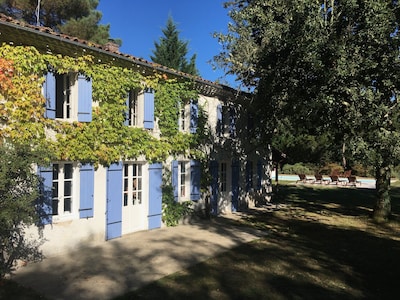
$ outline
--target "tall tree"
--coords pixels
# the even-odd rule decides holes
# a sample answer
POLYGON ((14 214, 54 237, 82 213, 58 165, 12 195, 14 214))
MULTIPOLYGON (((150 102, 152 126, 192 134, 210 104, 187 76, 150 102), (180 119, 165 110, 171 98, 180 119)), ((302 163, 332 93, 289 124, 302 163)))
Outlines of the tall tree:
POLYGON ((152 52, 154 56, 150 56, 153 62, 193 75, 197 76, 199 73, 196 67, 196 53, 191 57, 189 61, 187 60, 188 48, 188 41, 183 41, 179 39, 179 32, 176 25, 171 16, 169 16, 166 26, 162 31, 164 36, 160 38, 159 42, 154 42, 155 48, 152 52))
MULTIPOLYGON (((99 0, 54 0, 50 1, 26 0, 0 0, 0 11, 17 19, 23 20, 30 24, 45 26, 51 28, 57 32, 61 32, 70 35, 101 44, 106 44, 110 37, 109 33, 110 25, 99 25, 102 16, 101 12, 96 10, 99 0)), ((117 43, 122 43, 119 39, 117 43)))
POLYGON ((228 34, 217 35, 225 50, 214 59, 217 63, 227 68, 241 79, 245 85, 255 88, 256 98, 252 105, 261 124, 260 134, 264 134, 266 141, 271 142, 280 121, 286 118, 294 125, 313 133, 330 131, 337 139, 338 143, 344 143, 352 153, 375 167, 377 199, 374 209, 374 219, 380 221, 386 220, 391 212, 391 203, 389 194, 391 166, 398 163, 400 158, 400 134, 398 98, 398 89, 400 82, 399 54, 400 44, 398 29, 400 9, 398 1, 392 0, 290 0, 286 1, 274 0, 234 0, 224 4, 229 7, 232 20, 228 34))

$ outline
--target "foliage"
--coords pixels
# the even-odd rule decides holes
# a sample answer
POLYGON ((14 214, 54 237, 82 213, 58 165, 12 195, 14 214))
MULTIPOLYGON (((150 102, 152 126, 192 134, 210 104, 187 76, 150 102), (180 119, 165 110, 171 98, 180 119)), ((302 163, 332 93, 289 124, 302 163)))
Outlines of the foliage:
POLYGON ((109 39, 109 33, 110 25, 98 25, 102 17, 101 12, 96 10, 99 0, 63 0, 41 1, 38 8, 38 0, 3 0, 0 4, 0 11, 14 18, 23 20, 30 24, 45 26, 53 29, 53 30, 101 44, 105 44, 109 39))
POLYGON ((257 99, 252 105, 257 112, 262 126, 260 132, 268 143, 274 138, 275 131, 281 120, 288 119, 290 123, 314 134, 319 134, 328 131, 341 144, 345 143, 354 158, 374 166, 377 183, 377 201, 374 213, 375 220, 385 220, 389 217, 391 209, 389 192, 390 166, 398 164, 400 157, 400 131, 398 101, 398 88, 400 81, 398 23, 400 11, 398 1, 345 1, 307 0, 283 2, 275 0, 261 1, 236 0, 226 3, 232 19, 228 34, 217 35, 224 48, 223 52, 215 58, 217 62, 234 73, 250 88, 255 88, 257 99))
POLYGON ((74 58, 65 56, 48 54, 40 54, 34 47, 15 47, 4 44, 0 49, 1 56, 8 62, 12 62, 13 70, 11 81, 12 86, 7 90, 1 90, 0 95, 7 101, 0 101, 0 122, 3 126, 0 130, 0 137, 23 143, 29 142, 34 148, 45 150, 48 155, 47 161, 54 159, 87 162, 106 165, 121 159, 134 159, 142 155, 150 161, 163 161, 170 154, 187 154, 195 135, 179 133, 175 127, 177 123, 176 108, 177 102, 197 96, 190 83, 178 83, 173 80, 169 80, 157 75, 153 77, 145 77, 136 71, 106 64, 94 63, 92 57, 88 56, 74 58), (68 72, 80 72, 89 76, 93 79, 93 99, 95 104, 92 111, 92 121, 88 123, 53 120, 44 118, 45 108, 45 100, 42 94, 43 75, 50 68, 61 74, 68 72), (140 128, 124 126, 124 113, 126 109, 125 98, 130 89, 142 89, 150 86, 156 90, 155 101, 155 114, 159 121, 161 136, 160 140, 153 136, 150 132, 140 128), (48 132, 53 132, 49 137, 48 132))
POLYGON ((195 75, 200 75, 195 65, 196 55, 195 53, 188 62, 186 57, 188 52, 188 42, 179 39, 179 32, 171 16, 169 16, 166 26, 162 31, 164 36, 160 38, 159 42, 154 42, 155 50, 153 50, 153 56, 150 56, 153 62, 163 65, 188 74, 195 75))
POLYGON ((35 207, 35 202, 39 196, 37 187, 39 186, 39 179, 32 168, 32 164, 38 162, 42 159, 41 154, 33 150, 29 145, 7 144, 2 144, 0 147, 0 245, 0 278, 11 272, 17 260, 35 260, 42 257, 38 249, 41 243, 41 239, 30 240, 25 234, 26 228, 37 222, 37 215, 35 207))
POLYGON ((282 172, 285 174, 309 174, 313 173, 309 167, 304 165, 301 163, 297 163, 293 165, 289 164, 285 164, 282 169, 282 172))
POLYGON ((168 226, 174 226, 178 225, 181 220, 192 212, 192 201, 177 202, 174 197, 173 190, 173 186, 169 184, 164 184, 162 190, 162 219, 164 223, 168 226))

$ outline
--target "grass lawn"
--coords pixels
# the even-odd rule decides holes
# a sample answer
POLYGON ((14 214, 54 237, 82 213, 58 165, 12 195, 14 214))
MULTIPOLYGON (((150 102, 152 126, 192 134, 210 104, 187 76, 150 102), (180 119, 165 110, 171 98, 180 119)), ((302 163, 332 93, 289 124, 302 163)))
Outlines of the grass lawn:
MULTIPOLYGON (((369 218, 374 202, 375 191, 357 188, 341 188, 289 183, 280 185, 278 208, 250 210, 240 221, 230 221, 233 225, 250 226, 268 232, 265 238, 241 246, 183 271, 164 278, 140 289, 121 296, 117 299, 303 299, 391 299, 398 298, 398 287, 400 280, 400 184, 395 184, 392 188, 392 200, 393 220, 386 224, 374 224, 369 218)), ((24 289, 9 281, 0 282, 0 299, 44 299, 29 289, 24 289)))
POLYGON ((393 299, 398 297, 400 277, 400 185, 394 186, 392 192, 393 221, 384 225, 373 224, 369 218, 375 200, 373 190, 349 188, 332 188, 290 184, 281 186, 279 196, 279 209, 269 211, 253 210, 239 222, 246 226, 251 226, 269 232, 268 237, 241 246, 219 256, 153 283, 141 289, 122 296, 116 299, 303 299, 393 299))

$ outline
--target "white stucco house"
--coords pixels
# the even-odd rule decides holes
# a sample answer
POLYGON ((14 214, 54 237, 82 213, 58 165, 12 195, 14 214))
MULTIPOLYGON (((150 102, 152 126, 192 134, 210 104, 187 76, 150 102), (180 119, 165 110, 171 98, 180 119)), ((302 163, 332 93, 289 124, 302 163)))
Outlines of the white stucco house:
MULTIPOLYGON (((142 155, 132 159, 121 159, 107 165, 71 160, 58 159, 51 162, 50 166, 37 166, 37 171, 43 179, 42 191, 43 199, 40 210, 45 242, 42 247, 44 254, 48 256, 59 254, 91 241, 107 241, 136 231, 149 230, 162 227, 162 193, 163 177, 169 171, 176 201, 191 201, 196 209, 203 210, 209 207, 212 215, 231 213, 247 208, 266 196, 265 182, 270 181, 270 152, 267 146, 256 146, 251 141, 255 139, 252 129, 256 124, 248 108, 252 95, 237 91, 229 87, 164 67, 133 56, 121 53, 110 45, 102 46, 54 32, 47 28, 27 25, 0 14, 0 43, 14 47, 31 46, 41 53, 71 57, 89 55, 96 62, 136 71, 144 76, 158 74, 184 81, 191 81, 198 94, 198 99, 192 99, 183 107, 177 106, 179 132, 196 133, 197 119, 200 107, 205 113, 209 133, 204 143, 196 146, 207 156, 207 164, 202 164, 190 154, 169 155, 165 160, 155 162, 142 155)), ((98 123, 101 115, 93 115, 101 101, 92 97, 95 77, 77 72, 60 72, 48 69, 42 88, 43 96, 46 100, 45 114, 46 122, 90 124, 95 117, 98 123)), ((127 94, 124 125, 142 129, 150 138, 159 139, 161 135, 159 120, 155 117, 157 94, 151 87, 138 90, 132 90, 127 94)), ((46 132, 48 139, 55 139, 55 133, 49 127, 46 132)), ((144 147, 139 144, 134 147, 144 147)))

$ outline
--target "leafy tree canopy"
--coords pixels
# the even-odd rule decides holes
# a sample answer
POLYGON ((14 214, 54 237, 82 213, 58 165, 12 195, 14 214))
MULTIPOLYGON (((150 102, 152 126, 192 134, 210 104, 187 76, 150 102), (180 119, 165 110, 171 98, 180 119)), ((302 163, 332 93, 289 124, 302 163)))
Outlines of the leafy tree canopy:
POLYGON ((159 42, 154 42, 155 48, 156 49, 152 51, 154 56, 150 56, 153 62, 193 75, 199 75, 195 62, 196 58, 196 53, 191 57, 189 62, 186 57, 188 52, 188 42, 179 39, 179 32, 176 25, 173 20, 173 18, 169 15, 166 26, 162 31, 164 36, 160 38, 159 42))
POLYGON ((400 82, 399 54, 400 44, 398 29, 400 10, 398 1, 388 0, 371 0, 365 1, 343 0, 290 0, 286 1, 274 0, 234 0, 224 4, 230 8, 231 21, 228 33, 216 35, 224 46, 223 51, 215 58, 216 62, 238 76, 245 85, 255 89, 256 97, 252 107, 261 124, 260 133, 269 143, 279 132, 279 123, 283 120, 289 120, 293 128, 300 128, 317 135, 328 131, 351 150, 352 155, 361 159, 375 168, 377 183, 377 202, 373 216, 377 220, 387 220, 391 210, 389 191, 391 166, 398 163, 400 158, 400 132, 398 98, 398 89, 400 82))
MULTIPOLYGON (((40 1, 36 0, 0 0, 0 11, 17 19, 25 21, 30 24, 45 26, 51 28, 56 31, 60 32, 83 39, 92 41, 96 43, 103 44, 107 43, 110 38, 109 31, 111 25, 98 25, 102 17, 101 12, 96 10, 99 0, 44 0, 40 1)), ((117 39, 117 43, 121 44, 121 40, 117 39)))

